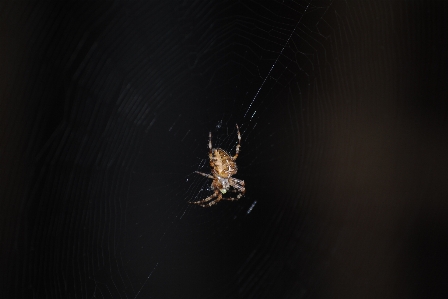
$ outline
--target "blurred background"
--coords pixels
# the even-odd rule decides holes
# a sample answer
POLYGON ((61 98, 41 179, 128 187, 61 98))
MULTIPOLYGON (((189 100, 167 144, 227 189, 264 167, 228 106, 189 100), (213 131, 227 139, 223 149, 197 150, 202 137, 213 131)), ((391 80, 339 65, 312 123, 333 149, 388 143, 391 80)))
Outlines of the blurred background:
POLYGON ((447 24, 448 6, 445 1, 305 1, 134 1, 130 3, 121 1, 5 1, 0 6, 0 289, 3 298, 448 298, 448 202, 448 43, 447 24), (193 172, 208 172, 208 134, 212 131, 213 145, 233 153, 237 142, 235 123, 241 127, 242 138, 236 178, 246 180, 246 195, 238 201, 223 201, 210 209, 188 204, 211 195, 210 180, 193 172))

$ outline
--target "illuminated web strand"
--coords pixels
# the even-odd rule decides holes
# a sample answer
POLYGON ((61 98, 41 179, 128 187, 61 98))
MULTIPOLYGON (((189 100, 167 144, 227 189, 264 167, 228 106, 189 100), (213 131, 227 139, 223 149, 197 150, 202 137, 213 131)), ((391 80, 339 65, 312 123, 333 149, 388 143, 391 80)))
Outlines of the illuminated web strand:
POLYGON ((157 268, 158 264, 159 263, 157 263, 151 272, 148 276, 138 292, 134 298, 135 299, 137 298, 145 285, 149 279, 152 275, 155 269, 157 268))
MULTIPOLYGON (((311 0, 307 5, 302 15, 297 23, 294 28, 280 52, 263 81, 250 104, 245 114, 244 115, 245 118, 246 116, 254 102, 264 85, 270 75, 270 74, 277 63, 283 52, 289 42, 301 21, 301 20, 306 12, 311 2, 311 0)), ((254 117, 255 112, 251 117, 252 120, 253 115, 254 117)))

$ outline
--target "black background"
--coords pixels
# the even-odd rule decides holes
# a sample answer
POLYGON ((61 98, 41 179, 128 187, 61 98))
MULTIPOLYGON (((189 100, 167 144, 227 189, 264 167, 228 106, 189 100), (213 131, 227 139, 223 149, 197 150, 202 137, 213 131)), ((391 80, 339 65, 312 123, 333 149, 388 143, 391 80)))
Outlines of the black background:
POLYGON ((253 1, 84 1, 3 2, 0 6, 0 260, 1 298, 447 298, 448 212, 448 79, 447 4, 443 1, 334 1, 253 1), (241 126, 242 146, 237 177, 246 181, 247 195, 235 203, 223 201, 208 210, 187 203, 210 195, 209 180, 194 174, 195 170, 208 172, 207 145, 210 130, 215 145, 233 153, 236 143, 235 122, 241 126))

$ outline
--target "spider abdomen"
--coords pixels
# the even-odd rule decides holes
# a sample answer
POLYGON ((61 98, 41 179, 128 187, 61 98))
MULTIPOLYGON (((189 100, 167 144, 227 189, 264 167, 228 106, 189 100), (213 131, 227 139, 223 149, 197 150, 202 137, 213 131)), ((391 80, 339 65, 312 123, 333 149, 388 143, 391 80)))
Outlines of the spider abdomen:
POLYGON ((227 152, 220 148, 217 148, 212 150, 212 159, 210 162, 212 169, 216 174, 217 175, 223 178, 228 178, 237 173, 237 168, 236 164, 233 160, 232 158, 227 152))

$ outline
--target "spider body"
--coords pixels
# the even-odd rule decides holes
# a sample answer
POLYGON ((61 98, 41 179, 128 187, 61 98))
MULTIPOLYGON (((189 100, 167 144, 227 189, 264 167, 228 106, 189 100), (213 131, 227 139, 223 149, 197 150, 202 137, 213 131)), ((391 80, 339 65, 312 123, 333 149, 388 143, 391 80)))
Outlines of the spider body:
POLYGON ((239 155, 241 138, 238 126, 237 124, 238 144, 236 148, 236 152, 234 156, 229 155, 226 151, 220 148, 213 148, 211 140, 211 132, 209 132, 209 157, 211 169, 211 174, 207 174, 196 171, 195 172, 213 180, 211 186, 214 192, 212 195, 200 201, 192 202, 193 204, 197 204, 203 207, 209 207, 216 204, 221 200, 236 200, 242 197, 245 192, 245 185, 244 181, 231 177, 236 174, 238 169, 235 161, 239 155), (223 195, 229 191, 239 193, 235 198, 224 198, 223 195))

